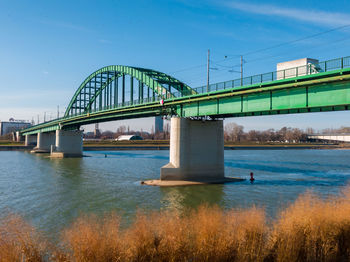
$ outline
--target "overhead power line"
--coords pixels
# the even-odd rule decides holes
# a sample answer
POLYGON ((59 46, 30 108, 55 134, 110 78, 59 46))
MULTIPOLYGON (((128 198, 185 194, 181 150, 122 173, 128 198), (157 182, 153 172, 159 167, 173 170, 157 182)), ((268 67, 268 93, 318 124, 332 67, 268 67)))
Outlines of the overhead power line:
MULTIPOLYGON (((325 34, 349 27, 350 27, 350 24, 346 24, 348 25, 345 25, 334 28, 317 33, 293 40, 285 42, 279 44, 264 48, 259 49, 244 53, 242 56, 244 56, 250 55, 258 53, 277 48, 282 46, 287 45, 316 37, 325 34)), ((169 73, 176 73, 186 71, 203 67, 204 67, 208 64, 200 64, 202 65, 198 65, 186 68, 171 72, 169 73)), ((213 63, 219 63, 225 61, 231 60, 242 55, 228 55, 224 59, 216 61, 211 60, 210 62, 213 63)), ((261 60, 259 59, 249 61, 251 62, 261 60)))
POLYGON ((312 38, 325 34, 342 29, 348 27, 350 27, 350 24, 346 24, 348 25, 341 26, 328 30, 324 31, 314 34, 297 39, 285 42, 272 46, 260 49, 242 54, 245 56, 272 49, 286 45, 293 43, 299 42, 304 40, 312 38))
MULTIPOLYGON (((324 43, 319 43, 316 47, 312 47, 308 50, 313 50, 326 45, 328 46, 332 44, 337 44, 349 39, 350 39, 350 35, 349 37, 342 38, 331 43, 326 42, 324 43)), ((282 57, 280 56, 284 54, 279 53, 281 54, 276 55, 266 56, 258 58, 251 60, 245 61, 245 63, 251 63, 259 61, 268 59, 278 57, 282 57)))

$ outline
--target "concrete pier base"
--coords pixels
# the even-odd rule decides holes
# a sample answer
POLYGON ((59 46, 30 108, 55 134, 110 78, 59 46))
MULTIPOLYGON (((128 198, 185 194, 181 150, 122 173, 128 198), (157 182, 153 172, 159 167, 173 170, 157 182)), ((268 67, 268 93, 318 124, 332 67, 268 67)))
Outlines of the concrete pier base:
POLYGON ((51 157, 54 158, 79 157, 82 157, 83 149, 83 142, 82 131, 76 130, 56 130, 56 141, 55 146, 51 146, 51 157))
POLYGON ((170 162, 161 168, 161 175, 159 180, 144 181, 143 184, 164 186, 181 185, 188 185, 208 183, 221 183, 237 181, 242 181, 242 179, 236 178, 226 178, 224 175, 224 151, 223 120, 212 121, 190 120, 190 119, 174 117, 171 121, 170 148, 170 162))
POLYGON ((25 146, 32 146, 37 144, 37 135, 35 134, 33 135, 26 135, 25 138, 25 146))
POLYGON ((38 133, 37 136, 37 146, 30 152, 33 153, 50 153, 51 149, 51 145, 55 145, 56 136, 54 132, 48 132, 44 133, 38 133))
POLYGON ((153 186, 169 187, 176 186, 183 186, 198 185, 215 184, 219 184, 237 182, 245 181, 245 179, 233 177, 224 177, 223 179, 211 180, 196 181, 180 180, 152 180, 142 181, 141 184, 143 184, 153 186))

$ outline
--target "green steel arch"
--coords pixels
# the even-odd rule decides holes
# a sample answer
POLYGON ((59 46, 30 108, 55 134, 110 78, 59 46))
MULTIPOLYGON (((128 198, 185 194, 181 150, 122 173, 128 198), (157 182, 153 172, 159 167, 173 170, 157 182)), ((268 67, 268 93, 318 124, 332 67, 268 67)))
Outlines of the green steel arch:
POLYGON ((149 69, 118 65, 113 65, 104 67, 96 71, 87 77, 79 87, 75 93, 68 106, 65 113, 65 117, 109 109, 128 105, 154 101, 157 98, 168 99, 177 96, 192 95, 198 93, 187 85, 171 76, 161 72, 149 69), (126 101, 126 91, 130 92, 130 101, 126 101), (138 84, 138 88, 136 91, 134 86, 135 80, 138 84), (144 93, 147 89, 147 98, 145 98, 144 93), (139 97, 134 101, 135 94, 139 97), (131 78, 126 79, 127 75, 131 78), (128 83, 128 89, 125 88, 128 83), (150 91, 152 95, 150 98, 150 91))

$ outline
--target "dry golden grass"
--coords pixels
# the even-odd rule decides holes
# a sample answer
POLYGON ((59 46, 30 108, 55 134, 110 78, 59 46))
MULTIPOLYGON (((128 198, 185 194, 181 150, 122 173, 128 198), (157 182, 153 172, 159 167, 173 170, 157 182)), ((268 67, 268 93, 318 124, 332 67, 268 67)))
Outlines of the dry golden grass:
POLYGON ((31 262, 38 261, 42 261, 45 256, 48 249, 46 243, 39 235, 33 227, 28 224, 20 217, 16 215, 10 215, 0 221, 0 262, 21 261, 26 261, 31 262))
POLYGON ((120 229, 120 217, 114 214, 110 214, 102 217, 92 216, 83 216, 79 218, 69 227, 63 231, 61 240, 55 245, 49 244, 29 225, 17 216, 10 216, 2 220, 0 226, 0 261, 106 261, 259 261, 263 262, 282 261, 350 261, 350 188, 340 197, 323 200, 310 193, 303 195, 294 203, 279 214, 278 218, 270 223, 266 222, 264 210, 253 207, 245 210, 231 210, 225 211, 217 207, 202 206, 195 210, 182 214, 171 211, 155 212, 151 214, 139 213, 129 228, 120 229))
POLYGON ((63 233, 63 248, 56 260, 64 260, 81 262, 86 261, 120 261, 121 257, 121 247, 119 225, 120 220, 118 216, 111 214, 103 217, 102 219, 95 216, 83 216, 78 219, 67 229, 63 233), (61 255, 64 253, 63 249, 67 252, 65 255, 61 255))
POLYGON ((292 205, 281 213, 279 218, 275 223, 273 231, 271 234, 271 249, 273 253, 275 261, 349 261, 350 257, 350 191, 348 188, 341 197, 323 200, 312 194, 306 194, 302 196, 292 205))

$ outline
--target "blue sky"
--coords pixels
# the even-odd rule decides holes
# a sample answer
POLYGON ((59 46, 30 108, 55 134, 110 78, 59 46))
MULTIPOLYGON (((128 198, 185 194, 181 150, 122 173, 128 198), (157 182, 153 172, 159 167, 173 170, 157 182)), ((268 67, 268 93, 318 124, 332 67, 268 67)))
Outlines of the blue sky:
MULTIPOLYGON (((305 1, 256 1, 213 0, 193 1, 189 0, 159 1, 122 0, 108 1, 30 1, 0 0, 0 67, 1 85, 0 120, 6 120, 11 117, 19 119, 37 119, 38 114, 42 120, 45 111, 48 118, 55 116, 58 104, 62 112, 83 79, 100 67, 113 64, 130 65, 151 68, 168 73, 195 87, 205 84, 207 49, 210 48, 213 64, 218 70, 211 71, 211 83, 238 78, 240 74, 228 72, 226 66, 231 66, 238 71, 239 55, 245 54, 244 76, 276 70, 276 63, 306 57, 324 60, 350 55, 350 27, 322 34, 315 37, 259 52, 254 51, 266 48, 345 25, 350 24, 350 2, 345 0, 325 1, 313 0, 305 1)), ((336 112, 332 113, 293 115, 226 119, 243 125, 248 129, 255 129, 279 128, 286 125, 299 128, 313 127, 317 129, 332 127, 349 126, 350 112, 336 112)), ((150 130, 153 121, 146 119, 115 122, 102 125, 103 129, 115 130, 120 124, 130 125, 134 129, 150 130)))

